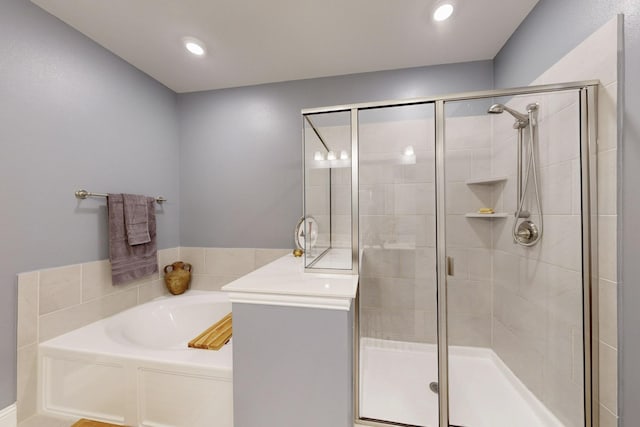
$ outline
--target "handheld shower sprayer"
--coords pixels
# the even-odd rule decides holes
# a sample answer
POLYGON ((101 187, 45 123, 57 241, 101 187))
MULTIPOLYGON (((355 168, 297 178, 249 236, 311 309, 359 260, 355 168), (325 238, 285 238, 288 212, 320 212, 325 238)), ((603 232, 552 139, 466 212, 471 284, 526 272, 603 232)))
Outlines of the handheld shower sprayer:
POLYGON ((517 205, 512 232, 514 241, 523 246, 533 246, 541 239, 543 231, 543 218, 537 171, 535 148, 537 141, 537 127, 538 123, 537 116, 539 106, 536 102, 527 105, 527 114, 521 113, 502 104, 493 104, 488 110, 488 114, 500 114, 506 111, 513 116, 516 120, 513 126, 518 132, 517 159, 517 205), (532 214, 523 208, 531 176, 533 180, 535 197, 540 223, 539 227, 528 219, 532 214), (523 133, 527 127, 529 131, 529 141, 526 155, 526 170, 523 175, 522 165, 523 161, 523 148, 524 144, 523 133), (521 218, 525 220, 518 223, 521 218))
POLYGON ((488 114, 501 114, 506 111, 513 116, 516 120, 513 126, 514 129, 522 129, 528 126, 529 122, 529 116, 521 113, 506 106, 502 104, 493 104, 488 110, 488 114))

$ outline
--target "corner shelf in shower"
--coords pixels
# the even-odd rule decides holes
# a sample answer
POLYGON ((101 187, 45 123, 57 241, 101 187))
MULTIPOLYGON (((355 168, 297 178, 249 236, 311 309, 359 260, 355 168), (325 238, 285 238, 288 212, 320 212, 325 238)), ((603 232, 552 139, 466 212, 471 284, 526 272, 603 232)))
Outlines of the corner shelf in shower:
POLYGON ((465 217, 470 218, 482 218, 486 219, 501 218, 506 218, 510 216, 510 214, 508 213, 495 213, 491 214, 471 213, 467 213, 466 212, 465 217))
POLYGON ((488 178, 470 179, 469 179, 464 182, 468 185, 485 185, 494 184, 506 181, 507 177, 502 176, 504 177, 492 177, 488 178))

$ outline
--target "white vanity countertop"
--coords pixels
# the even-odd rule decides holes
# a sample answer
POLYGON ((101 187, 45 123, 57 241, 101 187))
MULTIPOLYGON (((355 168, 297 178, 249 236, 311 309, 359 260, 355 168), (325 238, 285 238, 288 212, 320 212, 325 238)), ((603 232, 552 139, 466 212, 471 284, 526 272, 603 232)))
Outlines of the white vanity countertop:
POLYGON ((349 310, 353 299, 355 299, 358 285, 358 275, 315 273, 304 273, 303 258, 297 258, 289 254, 246 275, 224 286, 221 290, 228 292, 232 303, 241 303, 273 305, 341 310, 349 310))

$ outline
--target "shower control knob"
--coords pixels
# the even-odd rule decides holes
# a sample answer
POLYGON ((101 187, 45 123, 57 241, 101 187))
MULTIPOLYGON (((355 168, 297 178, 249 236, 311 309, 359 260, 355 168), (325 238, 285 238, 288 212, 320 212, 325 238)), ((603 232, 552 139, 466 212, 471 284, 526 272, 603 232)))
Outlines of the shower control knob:
POLYGON ((516 237, 518 243, 527 246, 532 246, 537 242, 539 238, 539 234, 537 226, 532 222, 527 220, 522 222, 518 225, 515 237, 516 237))
POLYGON ((531 231, 528 229, 519 229, 517 233, 519 239, 523 240, 527 240, 531 238, 531 231))

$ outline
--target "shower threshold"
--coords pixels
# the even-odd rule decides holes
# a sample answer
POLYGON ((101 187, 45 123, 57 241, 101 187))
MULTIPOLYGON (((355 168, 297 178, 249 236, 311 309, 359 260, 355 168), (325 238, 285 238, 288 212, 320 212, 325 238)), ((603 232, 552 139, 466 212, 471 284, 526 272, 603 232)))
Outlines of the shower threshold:
MULTIPOLYGON (((367 338, 362 338, 360 349, 360 417, 364 419, 389 421, 397 425, 425 427, 436 427, 438 423, 438 395, 429 388, 430 383, 438 381, 437 356, 437 346, 430 344, 413 343, 367 338)), ((451 346, 449 350, 450 427, 565 427, 562 423, 530 392, 490 348, 451 346)))

